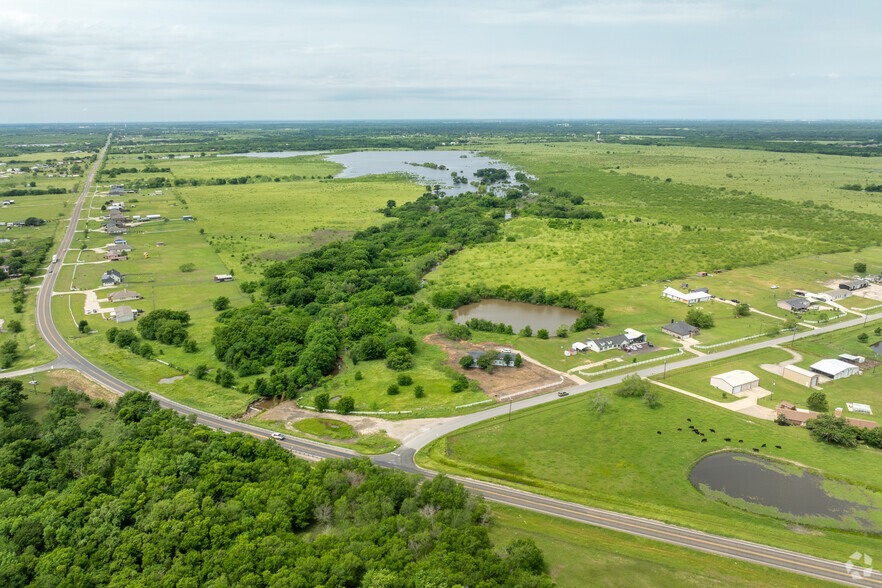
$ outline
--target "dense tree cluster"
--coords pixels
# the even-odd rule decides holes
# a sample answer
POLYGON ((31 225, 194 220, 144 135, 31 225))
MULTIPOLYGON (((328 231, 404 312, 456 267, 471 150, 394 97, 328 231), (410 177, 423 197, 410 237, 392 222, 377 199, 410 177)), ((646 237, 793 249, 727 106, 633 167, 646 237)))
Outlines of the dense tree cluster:
MULTIPOLYGON (((53 238, 41 238, 37 239, 20 240, 17 247, 8 251, 7 256, 3 259, 3 263, 9 268, 9 275, 15 276, 20 275, 31 277, 36 275, 45 262, 46 256, 52 245, 53 238)), ((5 273, 0 279, 5 279, 6 275, 5 273)))
POLYGON ((159 407, 146 393, 129 392, 95 429, 82 430, 76 405, 82 399, 64 388, 53 389, 45 422, 39 423, 20 410, 25 396, 20 382, 1 380, 0 387, 0 576, 8 587, 61 585, 106 586, 339 586, 550 586, 541 551, 529 540, 513 540, 500 554, 491 543, 485 527, 490 512, 483 501, 443 475, 420 484, 420 477, 372 466, 367 459, 345 461, 327 460, 313 465, 298 459, 273 442, 212 431, 159 407))
POLYGON ((145 340, 154 340, 168 345, 181 346, 188 337, 187 328, 190 324, 190 316, 188 312, 165 309, 157 309, 140 318, 137 323, 137 330, 145 340))

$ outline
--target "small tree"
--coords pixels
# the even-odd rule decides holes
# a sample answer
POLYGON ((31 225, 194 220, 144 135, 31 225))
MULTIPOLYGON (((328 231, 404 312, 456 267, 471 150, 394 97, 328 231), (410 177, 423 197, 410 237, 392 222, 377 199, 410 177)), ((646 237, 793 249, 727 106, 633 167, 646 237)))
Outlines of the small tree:
POLYGON ((225 296, 219 296, 218 298, 214 299, 213 303, 213 307, 215 311, 222 311, 228 309, 230 305, 230 299, 225 296))
POLYGON ((78 326, 78 331, 81 333, 88 333, 89 331, 89 326, 88 321, 84 319, 79 321, 78 326))
POLYGON ((569 330, 569 326, 563 324, 558 327, 556 331, 556 335, 561 338, 566 338, 568 334, 569 330))
POLYGON ((514 367, 518 368, 521 367, 523 362, 522 358, 520 354, 516 354, 514 357, 514 367))
POLYGON ((316 410, 319 412, 323 412, 329 408, 330 400, 329 394, 325 392, 316 395, 314 401, 316 410))
POLYGON ((494 358, 490 353, 486 353, 478 357, 477 361, 478 367, 485 370, 491 367, 493 362, 494 358))
POLYGON ((650 391, 650 385, 637 374, 633 374, 628 376, 624 377, 619 387, 615 391, 616 395, 628 397, 641 397, 650 391))
POLYGON ((387 388, 387 394, 390 395, 397 395, 400 393, 400 389, 398 385, 393 383, 394 384, 390 384, 387 388))
POLYGON ((816 412, 826 412, 829 410, 828 403, 825 393, 821 391, 815 391, 808 396, 807 403, 809 409, 816 412))
POLYGON ((701 329, 708 329, 714 327, 714 320, 711 315, 696 308, 691 308, 687 313, 685 320, 686 323, 701 329))
POLYGON ((791 315, 786 318, 783 324, 783 328, 788 330, 797 328, 798 322, 798 318, 791 315))
POLYGON ((865 332, 864 332, 859 335, 858 334, 857 340, 861 343, 867 343, 869 339, 869 335, 865 332))
POLYGON ((363 379, 363 375, 361 371, 356 371, 354 374, 354 379, 357 381, 359 381, 363 379))
POLYGON ((184 353, 196 353, 198 350, 198 345, 194 339, 188 339, 183 342, 182 346, 184 353))
POLYGON ((650 388, 643 394, 642 399, 643 401, 648 407, 653 409, 661 406, 661 403, 659 395, 656 391, 650 388))
POLYGON ((397 377, 397 382, 399 386, 407 386, 412 385, 413 381, 411 376, 406 374, 399 374, 397 377))
POLYGON ((590 402, 590 406, 591 410, 598 413, 602 415, 605 411, 609 405, 610 401, 609 395, 603 392, 597 392, 592 398, 590 402))
POLYGON ((413 356, 408 350, 398 347, 389 352, 386 363, 387 367, 396 371, 401 371, 409 369, 413 367, 413 356))
POLYGON ((882 327, 876 327, 874 330, 874 334, 877 336, 882 335, 882 327))
POLYGON ((856 262, 853 267, 854 271, 857 273, 862 274, 866 273, 867 269, 867 264, 864 262, 856 262))
POLYGON ((194 377, 198 379, 202 379, 206 374, 208 370, 207 365, 203 364, 199 364, 194 368, 193 373, 194 377))
POLYGON ((425 394, 424 389, 422 385, 416 385, 414 388, 414 394, 417 399, 425 397, 425 394))
POLYGON ((537 333, 537 337, 540 339, 547 340, 549 337, 548 331, 545 329, 539 329, 537 333))
POLYGON ((454 393, 459 393, 467 389, 469 385, 468 379, 464 376, 460 374, 452 385, 450 390, 454 393))
POLYGON ((350 396, 343 396, 338 400, 337 405, 337 412, 340 414, 348 414, 353 411, 355 407, 355 403, 354 399, 350 396))
POLYGON ((777 425, 782 426, 789 426, 789 422, 786 417, 783 413, 779 414, 778 414, 774 421, 777 425))
POLYGON ((750 315, 750 306, 746 303, 738 303, 734 308, 734 313, 736 317, 746 317, 750 315))
POLYGON ((524 328, 519 331, 519 336, 526 337, 532 337, 533 333, 533 332, 532 328, 528 325, 527 324, 524 328))
MULTIPOLYGON (((9 331, 13 333, 18 333, 23 331, 23 328, 21 322, 15 319, 11 319, 6 322, 6 326, 9 331)), ((80 322, 85 322, 84 320, 80 322)), ((82 330, 79 332, 83 332, 82 330)))
POLYGON ((459 365, 460 365, 462 369, 468 369, 473 366, 474 361, 471 355, 466 355, 461 357, 459 361, 459 365))

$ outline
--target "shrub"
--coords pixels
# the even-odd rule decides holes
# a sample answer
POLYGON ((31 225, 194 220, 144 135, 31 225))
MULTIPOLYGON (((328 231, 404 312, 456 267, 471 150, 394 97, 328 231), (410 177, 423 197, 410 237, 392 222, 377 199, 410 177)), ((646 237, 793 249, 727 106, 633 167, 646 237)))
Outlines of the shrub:
POLYGON ((184 353, 196 353, 198 350, 198 345, 194 339, 188 339, 184 341, 182 346, 184 353))
POLYGON ((519 331, 519 336, 526 337, 532 337, 533 332, 531 327, 527 324, 524 328, 519 331))
POLYGON ((114 343, 117 335, 119 332, 119 327, 110 327, 105 333, 106 338, 110 343, 114 343))
POLYGON ((318 412, 323 412, 329 408, 330 401, 330 397, 328 393, 320 393, 315 396, 315 407, 318 412))
POLYGON ((214 299, 213 303, 213 307, 215 311, 222 311, 228 309, 230 306, 230 299, 225 296, 219 296, 218 298, 214 299))
POLYGON ((846 447, 856 447, 858 444, 858 428, 848 423, 845 418, 839 417, 835 417, 829 414, 821 414, 817 418, 808 420, 806 426, 810 431, 811 436, 816 440, 836 445, 840 445, 846 447))
POLYGON ((650 392, 650 384, 635 373, 624 378, 623 379, 620 385, 615 391, 616 395, 627 397, 642 397, 650 392))
POLYGON ((443 325, 439 330, 439 334, 444 337, 451 340, 465 340, 470 339, 471 335, 470 329, 464 325, 453 323, 443 325))
POLYGON ((400 393, 400 389, 398 385, 393 383, 394 384, 390 384, 387 388, 387 394, 390 395, 397 395, 400 393))
POLYGON ((207 365, 203 364, 199 364, 194 368, 193 373, 194 377, 198 379, 202 379, 206 374, 208 370, 207 365))
POLYGON ((337 412, 340 414, 348 414, 353 411, 355 407, 355 403, 354 399, 350 396, 342 396, 337 403, 337 412))
POLYGON ((357 381, 359 381, 363 379, 363 375, 361 371, 356 371, 354 374, 354 379, 357 381))
POLYGON ((228 388, 232 387, 235 381, 235 377, 232 371, 224 368, 219 368, 215 376, 215 382, 223 387, 228 388))
POLYGON ((829 410, 828 403, 825 393, 821 391, 815 391, 810 394, 807 400, 807 405, 810 410, 817 412, 826 412, 829 410))
POLYGON ((466 355, 462 356, 459 360, 459 364, 463 369, 467 369, 473 366, 474 361, 471 355, 466 355))
POLYGON ((714 327, 714 320, 711 315, 696 308, 691 308, 687 313, 685 320, 686 323, 701 329, 708 329, 714 327))
POLYGON ((454 382, 451 387, 451 391, 454 393, 459 393, 469 388, 469 381, 464 375, 459 375, 454 382))
POLYGON ((411 353, 405 349, 401 348, 396 348, 387 355, 387 367, 396 371, 402 371, 413 367, 413 357, 411 353))
POLYGON ((78 331, 81 333, 88 333, 90 329, 87 320, 84 319, 79 321, 78 326, 78 331))
POLYGON ((399 386, 407 386, 412 385, 413 381, 411 376, 406 374, 399 374, 397 377, 397 382, 399 386))
POLYGON ((424 389, 422 385, 416 385, 414 388, 414 392, 415 398, 421 398, 425 397, 425 394, 424 389))
POLYGON ((645 404, 650 408, 658 408, 661 404, 660 398, 658 394, 655 390, 649 389, 643 394, 642 399, 645 404))
POLYGON ((869 339, 869 335, 865 332, 858 335, 857 340, 861 343, 867 343, 869 339))
POLYGON ((566 338, 568 334, 569 330, 568 326, 561 324, 556 331, 556 335, 561 338, 566 338))
POLYGON ((516 354, 514 358, 514 366, 517 368, 521 367, 523 362, 522 358, 520 354, 516 354))
POLYGON ((867 264, 863 262, 856 262, 853 267, 854 271, 857 273, 863 274, 867 272, 867 264))
POLYGON ((145 341, 140 343, 138 347, 138 354, 143 357, 147 359, 152 359, 154 355, 154 351, 152 347, 149 343, 145 341))
POLYGON ((23 331, 23 326, 22 328, 21 322, 15 319, 11 319, 6 322, 6 326, 9 331, 13 333, 18 333, 23 331))
POLYGON ((537 333, 537 337, 540 339, 547 340, 549 337, 548 331, 545 329, 539 329, 537 333))
POLYGON ((187 262, 178 267, 181 273, 187 273, 195 271, 195 264, 187 262))

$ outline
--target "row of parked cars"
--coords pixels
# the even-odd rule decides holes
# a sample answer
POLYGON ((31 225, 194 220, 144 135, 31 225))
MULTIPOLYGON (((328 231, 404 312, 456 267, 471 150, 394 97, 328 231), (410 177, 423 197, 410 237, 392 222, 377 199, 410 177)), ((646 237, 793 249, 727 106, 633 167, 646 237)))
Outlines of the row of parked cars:
POLYGON ((626 352, 631 352, 636 351, 642 349, 644 345, 645 345, 651 348, 655 346, 652 343, 648 341, 644 343, 637 343, 627 346, 622 346, 622 350, 626 352))

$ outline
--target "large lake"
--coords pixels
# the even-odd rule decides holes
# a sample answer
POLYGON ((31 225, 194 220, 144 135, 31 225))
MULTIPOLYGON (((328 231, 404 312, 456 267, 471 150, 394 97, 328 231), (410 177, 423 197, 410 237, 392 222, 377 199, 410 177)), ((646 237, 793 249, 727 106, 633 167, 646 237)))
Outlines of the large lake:
POLYGON ((690 474, 690 483, 703 492, 718 492, 726 497, 776 509, 785 518, 827 519, 845 527, 857 527, 867 531, 879 531, 871 520, 878 520, 880 497, 874 493, 839 481, 833 481, 794 466, 786 466, 755 456, 734 452, 723 452, 710 455, 697 463, 690 474), (854 501, 837 498, 833 495, 854 497, 854 501))
POLYGON ((441 185, 444 192, 448 195, 457 195, 476 188, 467 184, 453 184, 451 173, 455 172, 469 182, 478 180, 474 174, 477 170, 485 168, 499 168, 507 170, 510 175, 508 182, 495 182, 494 187, 505 189, 514 185, 514 174, 517 170, 508 164, 480 155, 472 151, 445 151, 428 150, 424 151, 365 151, 328 155, 325 159, 345 165, 344 170, 338 174, 336 178, 353 178, 368 175, 392 173, 402 173, 415 176, 419 184, 441 185), (426 162, 439 168, 423 166, 426 162))
POLYGON ((454 322, 463 324, 472 318, 488 320, 494 323, 503 323, 512 326, 515 333, 529 324, 535 334, 539 329, 546 329, 552 337, 559 326, 563 324, 570 326, 580 317, 580 313, 574 310, 555 306, 533 304, 495 299, 488 299, 462 306, 453 311, 454 322))

